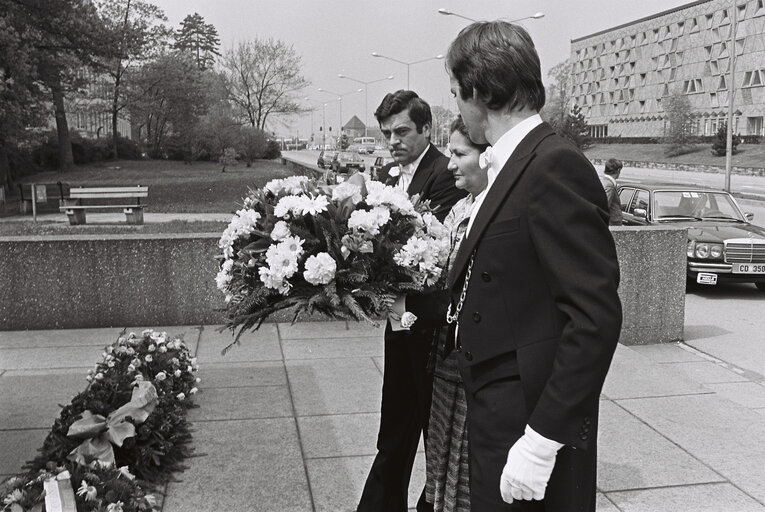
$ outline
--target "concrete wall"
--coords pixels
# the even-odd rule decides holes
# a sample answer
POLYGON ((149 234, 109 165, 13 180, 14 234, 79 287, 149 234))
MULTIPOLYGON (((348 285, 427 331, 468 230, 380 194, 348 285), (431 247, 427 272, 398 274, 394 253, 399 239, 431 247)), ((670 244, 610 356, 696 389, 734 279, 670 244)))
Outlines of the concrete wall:
MULTIPOLYGON (((0 237, 0 330, 103 327, 129 327, 224 323, 222 295, 215 287, 219 234, 132 235, 17 237, 0 237)), ((624 318, 621 342, 625 344, 642 344, 675 341, 683 337, 685 282, 685 230, 677 229, 619 227, 613 229, 622 273, 620 293, 623 302, 624 318)), ((286 321, 286 316, 277 316, 273 320, 286 321)))

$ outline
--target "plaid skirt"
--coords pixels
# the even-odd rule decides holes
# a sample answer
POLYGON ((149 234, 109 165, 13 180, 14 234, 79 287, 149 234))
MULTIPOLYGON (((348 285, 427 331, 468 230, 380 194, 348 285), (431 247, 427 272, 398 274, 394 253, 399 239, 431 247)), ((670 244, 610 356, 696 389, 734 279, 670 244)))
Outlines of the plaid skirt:
POLYGON ((442 359, 442 347, 438 346, 439 352, 435 364, 433 390, 426 450, 426 499, 433 504, 435 512, 468 512, 470 508, 470 491, 468 445, 466 418, 467 407, 464 387, 462 383, 457 364, 456 351, 452 352, 446 359, 442 359))

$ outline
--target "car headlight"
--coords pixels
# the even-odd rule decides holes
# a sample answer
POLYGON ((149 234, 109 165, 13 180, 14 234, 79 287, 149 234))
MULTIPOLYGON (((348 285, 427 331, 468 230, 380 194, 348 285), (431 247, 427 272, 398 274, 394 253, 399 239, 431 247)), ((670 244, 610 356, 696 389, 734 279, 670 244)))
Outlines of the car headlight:
POLYGON ((721 258, 722 254, 723 254, 723 250, 722 246, 718 245, 710 245, 709 254, 710 258, 718 259, 721 258))
POLYGON ((709 257, 709 244, 705 243, 697 243, 695 249, 695 257, 704 259, 709 257))
POLYGON ((687 243, 687 257, 692 257, 694 256, 695 248, 695 241, 690 239, 687 243))

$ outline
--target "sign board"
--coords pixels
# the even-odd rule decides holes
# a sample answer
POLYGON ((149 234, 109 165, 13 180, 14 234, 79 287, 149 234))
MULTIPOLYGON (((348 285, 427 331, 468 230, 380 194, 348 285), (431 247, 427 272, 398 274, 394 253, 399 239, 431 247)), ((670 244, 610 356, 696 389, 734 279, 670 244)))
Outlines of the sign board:
POLYGON ((40 203, 45 202, 47 202, 47 197, 46 186, 44 185, 38 185, 34 187, 36 199, 36 202, 40 203))

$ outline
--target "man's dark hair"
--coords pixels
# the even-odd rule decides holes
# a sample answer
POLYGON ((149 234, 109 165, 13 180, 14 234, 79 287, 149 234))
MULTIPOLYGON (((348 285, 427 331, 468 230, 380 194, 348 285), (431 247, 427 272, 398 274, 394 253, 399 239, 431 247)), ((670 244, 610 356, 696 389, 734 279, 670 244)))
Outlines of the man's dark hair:
POLYGON ((491 109, 495 110, 507 105, 513 110, 528 108, 538 111, 545 105, 545 90, 542 82, 540 61, 532 39, 524 28, 504 21, 476 22, 463 29, 449 47, 445 63, 447 70, 460 86, 460 94, 463 100, 470 98, 475 90, 479 98, 491 109))
POLYGON ((610 158, 605 164, 604 173, 608 175, 613 175, 617 173, 622 169, 623 165, 620 160, 614 158, 610 158))
POLYGON ((410 118, 414 123, 418 133, 422 133, 424 125, 432 125, 432 116, 430 106, 413 91, 409 90, 399 90, 393 93, 389 93, 385 96, 375 112, 375 116, 379 124, 388 118, 401 112, 408 109, 410 118))
POLYGON ((469 142, 472 146, 476 148, 482 152, 486 150, 489 145, 488 143, 482 144, 478 144, 472 141, 472 139, 470 138, 468 130, 461 116, 457 116, 452 122, 450 126, 449 133, 451 134, 456 131, 463 135, 469 142))

